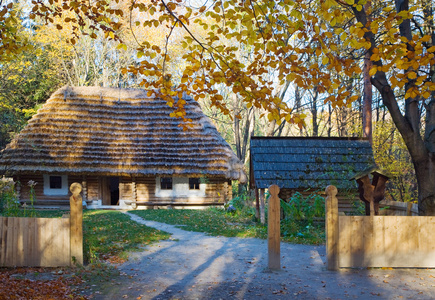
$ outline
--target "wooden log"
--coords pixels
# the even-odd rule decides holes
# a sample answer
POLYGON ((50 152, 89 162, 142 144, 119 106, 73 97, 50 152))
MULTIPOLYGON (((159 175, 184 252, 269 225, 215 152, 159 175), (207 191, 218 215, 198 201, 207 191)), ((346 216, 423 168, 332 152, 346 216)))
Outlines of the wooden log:
POLYGON ((326 216, 325 220, 326 232, 326 242, 327 264, 327 270, 338 270, 339 266, 339 251, 338 253, 339 245, 339 231, 338 200, 336 196, 338 192, 337 187, 331 185, 326 188, 325 192, 327 196, 326 199, 326 216))
POLYGON ((280 200, 278 196, 280 188, 276 185, 271 185, 269 188, 270 196, 268 206, 268 265, 269 269, 278 270, 280 269, 280 200))
POLYGON ((73 183, 70 187, 70 191, 72 192, 72 196, 70 198, 70 211, 70 249, 71 265, 76 265, 78 264, 83 265, 83 230, 82 226, 83 214, 83 209, 82 198, 80 195, 82 188, 81 184, 77 183, 73 183))

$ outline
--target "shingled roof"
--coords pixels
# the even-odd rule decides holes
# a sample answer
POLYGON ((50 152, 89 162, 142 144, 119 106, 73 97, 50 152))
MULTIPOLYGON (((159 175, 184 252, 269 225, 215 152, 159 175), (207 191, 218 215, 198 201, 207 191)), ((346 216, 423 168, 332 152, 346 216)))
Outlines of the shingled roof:
POLYGON ((282 189, 323 189, 328 185, 332 184, 342 189, 355 187, 355 183, 348 180, 356 173, 366 169, 374 164, 372 149, 367 139, 349 138, 305 137, 251 137, 251 186, 255 182, 256 188, 266 188, 275 183, 282 189))
POLYGON ((92 87, 63 87, 54 93, 16 138, 2 151, 0 165, 10 173, 25 172, 38 172, 113 175, 160 175, 222 177, 234 180, 247 181, 242 164, 208 118, 202 112, 198 103, 189 97, 185 97, 187 117, 193 120, 193 126, 185 132, 179 125, 181 120, 168 116, 173 111, 162 99, 147 95, 145 90, 92 87))

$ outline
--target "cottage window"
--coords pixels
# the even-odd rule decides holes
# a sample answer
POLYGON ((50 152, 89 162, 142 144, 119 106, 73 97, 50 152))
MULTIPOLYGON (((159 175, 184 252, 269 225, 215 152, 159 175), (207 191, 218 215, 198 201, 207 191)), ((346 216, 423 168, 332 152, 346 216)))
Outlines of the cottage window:
POLYGON ((165 197, 174 198, 182 198, 201 197, 205 197, 206 184, 200 182, 200 178, 195 178, 181 177, 175 176, 173 177, 156 177, 156 183, 155 196, 165 198, 165 197))
POLYGON ((172 190, 172 178, 170 177, 162 177, 160 180, 160 186, 161 190, 172 190))
POLYGON ((200 188, 200 179, 198 178, 189 178, 189 189, 192 190, 199 190, 200 188))
POLYGON ((51 175, 45 174, 43 175, 44 183, 44 194, 50 196, 55 196, 68 195, 68 179, 67 175, 51 175))
POLYGON ((60 176, 51 176, 49 177, 50 185, 50 189, 61 189, 62 187, 62 177, 60 176))

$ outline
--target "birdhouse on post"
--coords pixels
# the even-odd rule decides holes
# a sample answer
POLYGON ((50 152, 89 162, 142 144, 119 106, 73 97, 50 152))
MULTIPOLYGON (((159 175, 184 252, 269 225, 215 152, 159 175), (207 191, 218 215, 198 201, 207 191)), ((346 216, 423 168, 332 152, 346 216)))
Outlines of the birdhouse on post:
POLYGON ((379 202, 384 199, 386 183, 390 178, 385 171, 380 169, 376 166, 368 169, 357 174, 349 180, 355 180, 358 184, 359 195, 360 199, 364 202, 366 215, 370 216, 379 215, 379 202), (369 175, 372 175, 372 180, 370 181, 369 175))

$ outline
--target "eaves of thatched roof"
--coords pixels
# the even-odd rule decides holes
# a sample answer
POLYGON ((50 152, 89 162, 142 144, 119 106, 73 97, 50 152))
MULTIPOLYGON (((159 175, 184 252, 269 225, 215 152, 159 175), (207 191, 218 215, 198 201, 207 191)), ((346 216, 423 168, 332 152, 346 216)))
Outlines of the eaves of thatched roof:
POLYGON ((10 173, 35 172, 114 175, 161 175, 218 177, 242 181, 246 181, 242 164, 208 118, 203 114, 198 103, 189 97, 185 97, 187 117, 193 120, 193 126, 184 131, 180 124, 181 120, 168 116, 173 111, 162 99, 147 95, 145 90, 92 87, 64 87, 55 92, 21 132, 1 153, 0 167, 10 173))

